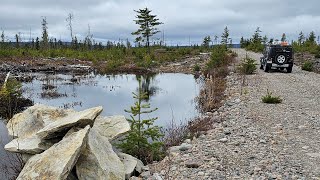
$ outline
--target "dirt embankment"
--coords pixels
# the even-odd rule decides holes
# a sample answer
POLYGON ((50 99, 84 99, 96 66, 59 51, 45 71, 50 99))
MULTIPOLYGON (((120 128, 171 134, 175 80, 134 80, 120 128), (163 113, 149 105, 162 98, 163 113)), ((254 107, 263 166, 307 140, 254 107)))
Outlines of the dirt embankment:
MULTIPOLYGON (((299 66, 294 66, 292 73, 287 73, 275 71, 266 73, 258 69, 255 75, 241 76, 234 72, 227 78, 228 86, 226 92, 228 98, 225 103, 214 115, 223 119, 222 123, 216 125, 214 129, 196 139, 188 142, 193 147, 183 151, 173 152, 161 162, 152 166, 152 169, 164 178, 177 179, 296 179, 320 179, 320 89, 320 74, 303 71, 299 66), (267 94, 267 89, 275 95, 281 97, 284 101, 280 104, 263 104, 260 98, 267 94)), ((236 49, 240 59, 246 56, 246 52, 241 49, 236 49)), ((249 56, 259 61, 260 54, 248 52, 249 56)))

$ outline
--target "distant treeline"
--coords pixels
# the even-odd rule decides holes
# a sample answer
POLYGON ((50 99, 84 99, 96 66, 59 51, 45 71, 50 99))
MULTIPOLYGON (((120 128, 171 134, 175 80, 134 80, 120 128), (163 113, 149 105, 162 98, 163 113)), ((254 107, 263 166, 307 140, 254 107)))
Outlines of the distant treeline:
MULTIPOLYGON (((276 43, 287 42, 287 38, 285 33, 283 33, 281 39, 276 39, 270 38, 270 39, 266 36, 261 37, 261 32, 262 32, 258 26, 256 30, 250 39, 246 39, 242 37, 240 41, 241 48, 244 48, 251 51, 258 52, 262 52, 264 48, 267 44, 272 44, 276 43)), ((298 39, 294 41, 293 39, 290 43, 293 47, 295 52, 308 52, 312 54, 315 54, 315 56, 320 57, 320 47, 317 43, 317 40, 319 43, 319 35, 317 38, 313 31, 308 34, 306 37, 302 30, 299 34, 298 39)))

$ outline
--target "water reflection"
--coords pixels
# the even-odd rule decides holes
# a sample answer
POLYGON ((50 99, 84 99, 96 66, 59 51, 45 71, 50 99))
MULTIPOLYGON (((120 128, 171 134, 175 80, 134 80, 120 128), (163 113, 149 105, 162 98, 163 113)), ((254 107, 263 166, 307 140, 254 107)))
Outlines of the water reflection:
POLYGON ((138 80, 141 79, 142 91, 148 93, 148 97, 144 100, 152 104, 150 106, 160 108, 152 116, 159 116, 158 125, 165 126, 173 119, 179 122, 192 118, 198 115, 195 105, 194 99, 199 94, 199 83, 192 75, 168 73, 170 74, 155 74, 146 76, 136 75, 96 75, 92 74, 79 76, 75 76, 58 74, 35 74, 36 78, 30 83, 24 83, 23 86, 26 90, 24 95, 30 97, 36 103, 40 103, 63 108, 73 108, 77 110, 81 110, 95 106, 104 106, 103 115, 112 115, 119 114, 128 115, 123 111, 135 103, 132 97, 132 92, 138 92, 138 80), (46 94, 49 96, 42 96, 46 94), (59 94, 56 96, 53 94, 59 94))

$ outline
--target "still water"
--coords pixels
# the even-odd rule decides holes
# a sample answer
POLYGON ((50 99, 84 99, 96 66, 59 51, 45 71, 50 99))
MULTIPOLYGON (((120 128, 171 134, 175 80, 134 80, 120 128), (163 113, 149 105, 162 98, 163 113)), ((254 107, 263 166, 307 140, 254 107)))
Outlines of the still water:
POLYGON ((103 106, 104 110, 102 114, 107 116, 114 115, 124 115, 128 117, 130 115, 123 110, 128 109, 135 103, 132 92, 137 93, 139 85, 140 78, 143 91, 148 93, 149 95, 145 101, 149 102, 152 108, 158 108, 158 110, 147 116, 160 118, 156 122, 157 125, 166 126, 173 120, 178 123, 186 121, 198 115, 196 107, 195 98, 198 94, 200 85, 198 81, 193 75, 166 73, 149 76, 125 75, 116 75, 112 76, 106 75, 94 75, 76 76, 56 74, 35 74, 36 78, 30 83, 23 83, 25 90, 24 96, 31 98, 34 102, 62 108, 72 108, 76 110, 82 110, 96 106, 103 106))

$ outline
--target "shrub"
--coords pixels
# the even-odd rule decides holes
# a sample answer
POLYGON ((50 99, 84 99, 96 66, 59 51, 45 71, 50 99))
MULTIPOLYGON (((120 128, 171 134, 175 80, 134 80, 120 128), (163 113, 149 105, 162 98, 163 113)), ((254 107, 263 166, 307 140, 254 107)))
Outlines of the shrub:
POLYGON ((145 163, 148 163, 162 159, 164 155, 163 144, 159 139, 164 136, 159 126, 153 126, 154 123, 157 118, 142 119, 142 114, 149 114, 157 110, 157 108, 150 110, 150 103, 143 103, 143 99, 147 99, 147 93, 143 92, 141 84, 141 79, 137 79, 139 80, 139 86, 138 93, 133 93, 133 98, 137 100, 134 105, 130 107, 130 110, 125 110, 125 112, 130 113, 130 119, 127 119, 131 125, 131 129, 123 139, 121 143, 116 145, 123 151, 141 160, 145 163))
POLYGON ((9 79, 7 82, 5 87, 0 87, 0 117, 4 118, 9 119, 15 114, 21 111, 27 106, 31 106, 33 103, 32 101, 23 97, 21 87, 22 87, 21 83, 14 79, 9 79))
POLYGON ((254 59, 250 58, 247 55, 246 58, 245 57, 239 67, 240 73, 245 74, 252 74, 256 71, 257 67, 255 66, 258 64, 256 64, 254 59))
POLYGON ((194 68, 193 66, 193 71, 196 72, 200 71, 200 66, 197 64, 195 64, 194 68))
POLYGON ((312 71, 313 69, 313 63, 310 61, 305 61, 302 65, 302 70, 308 71, 312 71))
POLYGON ((269 104, 277 104, 282 102, 282 98, 281 100, 280 96, 272 96, 272 93, 267 90, 267 95, 263 96, 262 99, 263 102, 269 104))

